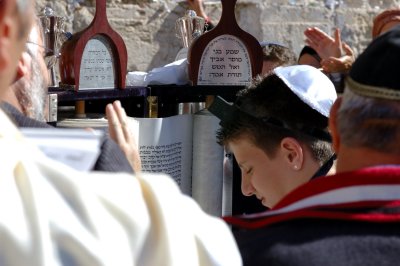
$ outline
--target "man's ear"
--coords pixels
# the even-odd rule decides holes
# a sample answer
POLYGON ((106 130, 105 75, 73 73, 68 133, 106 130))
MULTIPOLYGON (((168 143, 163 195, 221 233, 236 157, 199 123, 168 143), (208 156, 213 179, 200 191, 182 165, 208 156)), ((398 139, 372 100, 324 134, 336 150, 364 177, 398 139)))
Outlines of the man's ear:
POLYGON ((340 135, 338 129, 337 121, 338 111, 341 105, 342 101, 342 97, 338 97, 337 99, 332 106, 330 111, 329 120, 329 127, 330 133, 332 137, 332 146, 336 154, 338 154, 340 147, 340 135))
POLYGON ((23 52, 18 62, 16 80, 14 81, 18 80, 23 77, 27 76, 31 70, 30 67, 32 58, 30 56, 27 52, 23 52))
POLYGON ((281 144, 280 147, 288 163, 293 170, 299 170, 302 168, 304 160, 304 152, 302 147, 300 143, 295 139, 290 137, 286 137, 281 140, 281 144))

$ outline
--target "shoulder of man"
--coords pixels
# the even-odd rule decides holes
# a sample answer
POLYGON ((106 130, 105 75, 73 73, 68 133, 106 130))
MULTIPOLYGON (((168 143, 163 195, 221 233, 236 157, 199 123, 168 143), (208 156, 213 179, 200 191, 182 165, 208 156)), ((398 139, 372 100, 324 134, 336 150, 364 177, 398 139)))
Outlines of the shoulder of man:
POLYGON ((27 117, 12 105, 4 101, 0 103, 0 107, 9 117, 14 123, 17 127, 46 128, 50 128, 53 127, 47 124, 48 123, 43 122, 27 117))
POLYGON ((298 188, 281 200, 273 210, 257 214, 224 218, 235 227, 234 232, 245 265, 326 265, 379 265, 381 260, 386 257, 393 261, 397 262, 400 257, 400 247, 386 252, 381 252, 383 246, 391 246, 391 241, 400 242, 400 232, 397 227, 400 222, 400 166, 393 165, 366 168, 313 180, 298 188))
POLYGON ((329 266, 342 265, 381 265, 382 261, 391 266, 397 266, 400 258, 400 247, 394 244, 400 242, 400 233, 398 229, 399 223, 368 223, 360 221, 354 221, 306 218, 301 219, 295 219, 255 230, 249 231, 234 231, 236 241, 238 244, 244 265, 296 265, 300 266, 319 265, 329 266))

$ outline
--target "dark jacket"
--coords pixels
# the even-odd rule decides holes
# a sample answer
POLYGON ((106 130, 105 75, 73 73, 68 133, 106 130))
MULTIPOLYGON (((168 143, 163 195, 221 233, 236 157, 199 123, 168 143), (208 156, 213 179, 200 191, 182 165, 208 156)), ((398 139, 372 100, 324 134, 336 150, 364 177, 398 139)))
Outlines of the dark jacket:
MULTIPOLYGON (((130 165, 124 153, 114 141, 108 137, 105 137, 101 146, 101 151, 93 169, 95 171, 122 172, 133 173, 132 167, 130 165)), ((17 127, 23 127, 46 128, 51 128, 51 126, 46 123, 32 119, 28 117, 23 114, 13 106, 6 102, 1 102, 0 107, 11 119, 15 123, 17 127)))
POLYGON ((245 265, 314 266, 352 265, 357 266, 374 265, 399 265, 400 259, 400 165, 389 167, 374 167, 313 180, 297 189, 284 198, 273 210, 258 214, 238 217, 225 217, 226 221, 235 227, 234 232, 245 265))

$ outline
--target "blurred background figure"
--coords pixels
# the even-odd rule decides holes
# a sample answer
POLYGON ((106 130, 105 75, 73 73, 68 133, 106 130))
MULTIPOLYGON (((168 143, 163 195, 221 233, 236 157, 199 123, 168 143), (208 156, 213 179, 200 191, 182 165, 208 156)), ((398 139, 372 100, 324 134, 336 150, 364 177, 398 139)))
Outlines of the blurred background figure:
POLYGON ((317 27, 313 27, 311 28, 307 28, 304 33, 306 37, 306 41, 307 45, 314 49, 317 53, 320 58, 320 64, 325 73, 348 73, 354 60, 355 60, 353 51, 346 43, 342 42, 340 32, 338 28, 334 30, 334 37, 329 36, 329 35, 317 27))
POLYGON ((187 0, 188 8, 195 11, 197 15, 205 19, 206 24, 205 25, 205 32, 214 28, 214 24, 212 23, 210 19, 207 15, 204 9, 203 2, 203 0, 187 0))
POLYGON ((301 65, 308 65, 312 66, 316 68, 321 68, 321 58, 315 50, 309 46, 305 45, 300 52, 298 59, 298 64, 301 65))
POLYGON ((387 9, 376 16, 373 21, 372 36, 373 39, 382 34, 393 28, 395 26, 400 24, 400 8, 396 6, 396 8, 387 9))
POLYGON ((304 33, 306 37, 306 44, 307 44, 300 55, 299 60, 299 64, 309 64, 321 69, 331 79, 335 86, 337 93, 342 93, 344 89, 344 79, 351 67, 355 59, 354 53, 350 46, 343 42, 342 42, 339 29, 336 29, 334 33, 334 37, 332 37, 317 27, 314 27, 305 29, 304 33), (305 53, 311 54, 313 58, 312 58, 305 53))
POLYGON ((262 41, 260 44, 263 50, 263 62, 262 75, 268 74, 275 68, 279 66, 288 66, 296 64, 297 60, 295 53, 289 48, 283 45, 278 43, 262 41))

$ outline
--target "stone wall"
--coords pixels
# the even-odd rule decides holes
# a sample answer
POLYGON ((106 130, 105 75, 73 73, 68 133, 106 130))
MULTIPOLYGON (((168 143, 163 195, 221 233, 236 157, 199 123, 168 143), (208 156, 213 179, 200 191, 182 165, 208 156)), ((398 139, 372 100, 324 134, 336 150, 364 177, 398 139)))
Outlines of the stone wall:
MULTIPOLYGON (((373 17, 386 8, 400 5, 400 0, 278 0, 238 0, 236 6, 236 18, 240 27, 258 39, 282 43, 287 45, 298 53, 304 44, 303 31, 308 27, 317 26, 330 33, 334 27, 339 27, 342 31, 343 40, 352 46, 357 54, 364 49, 371 39, 371 27, 373 17)), ((186 2, 181 0, 107 0, 107 14, 111 25, 124 38, 128 51, 128 71, 147 71, 173 61, 180 48, 180 43, 175 34, 175 21, 182 16, 187 8, 186 2)), ((73 33, 82 30, 92 21, 95 10, 95 0, 37 0, 37 13, 46 5, 52 7, 57 15, 66 17, 66 30, 73 33)), ((221 11, 221 3, 217 0, 205 0, 205 8, 213 22, 218 22, 221 11)))

